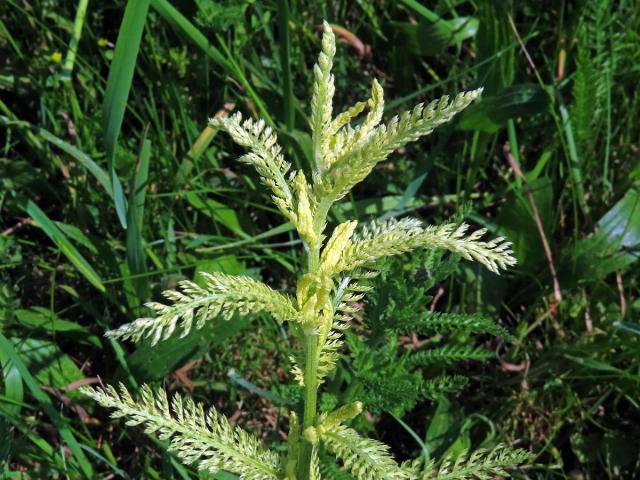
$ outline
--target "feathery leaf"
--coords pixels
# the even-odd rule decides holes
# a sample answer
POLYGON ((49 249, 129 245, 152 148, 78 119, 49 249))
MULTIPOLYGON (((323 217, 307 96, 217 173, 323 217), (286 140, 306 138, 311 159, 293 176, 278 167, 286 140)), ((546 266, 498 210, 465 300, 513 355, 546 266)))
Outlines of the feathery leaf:
POLYGON ((321 433, 321 439, 328 450, 342 460, 345 467, 359 480, 382 479, 404 479, 410 477, 399 466, 389 453, 389 447, 378 441, 360 436, 356 431, 343 425, 339 425, 321 433))
POLYGON ((425 398, 435 399, 443 394, 459 392, 461 390, 468 384, 468 378, 460 375, 454 375, 452 376, 446 375, 437 377, 423 383, 420 388, 420 395, 425 398))
POLYGON ((446 345, 442 347, 426 350, 419 351, 411 355, 407 361, 410 366, 422 366, 437 363, 444 363, 449 364, 462 361, 473 360, 486 360, 496 356, 493 352, 481 348, 465 345, 446 345))
POLYGON ((232 427, 224 416, 214 409, 205 411, 202 405, 175 394, 170 403, 163 389, 154 393, 147 384, 142 387, 140 400, 134 400, 124 386, 120 384, 120 392, 110 385, 106 389, 83 388, 82 392, 104 407, 113 409, 112 418, 126 418, 126 424, 130 426, 142 426, 147 434, 169 441, 169 449, 187 464, 197 463, 200 470, 215 473, 222 469, 238 474, 242 480, 274 480, 280 478, 280 459, 278 455, 266 449, 259 440, 239 427, 232 427))
POLYGON ((488 231, 484 229, 478 230, 465 237, 466 232, 470 226, 464 223, 459 226, 452 224, 447 224, 439 226, 428 226, 421 238, 421 246, 428 248, 441 248, 460 255, 467 260, 474 260, 481 263, 494 273, 499 274, 499 269, 505 269, 516 264, 516 260, 512 255, 510 248, 511 243, 506 241, 502 236, 486 242, 479 239, 488 231))
POLYGON ((481 314, 473 313, 469 314, 453 313, 431 312, 425 312, 417 322, 413 322, 409 328, 403 328, 401 323, 397 331, 402 334, 433 332, 440 333, 461 332, 461 331, 478 334, 483 333, 487 333, 491 335, 501 337, 508 340, 513 339, 513 336, 503 327, 499 325, 490 318, 481 314))
POLYGON ((249 118, 243 121, 241 113, 237 113, 229 117, 216 117, 209 120, 209 124, 213 127, 225 130, 232 138, 238 144, 249 148, 250 152, 239 158, 241 162, 252 165, 261 177, 261 181, 272 191, 272 200, 283 215, 295 224, 297 219, 292 190, 292 186, 286 176, 292 166, 284 158, 281 147, 278 142, 276 133, 263 120, 255 121, 249 118))
POLYGON ((296 320, 298 315, 291 298, 272 289, 263 283, 245 276, 232 276, 217 272, 215 273, 202 273, 207 285, 203 288, 193 282, 185 280, 179 283, 180 290, 170 290, 163 292, 164 297, 173 302, 173 306, 151 301, 145 305, 156 312, 155 318, 142 318, 106 333, 108 337, 114 338, 131 339, 136 342, 149 336, 153 345, 170 337, 179 325, 182 330, 182 337, 188 334, 195 320, 195 328, 200 330, 206 321, 219 315, 229 320, 235 312, 245 315, 265 311, 271 314, 277 321, 296 320))
POLYGON ((322 480, 320 469, 320 465, 317 450, 317 449, 314 445, 312 452, 311 461, 310 476, 310 480, 322 480))
POLYGON ((514 449, 499 445, 491 450, 479 449, 470 454, 466 450, 456 458, 447 457, 438 465, 433 461, 426 465, 421 477, 422 480, 490 480, 498 476, 511 477, 505 468, 514 467, 528 462, 533 458, 530 453, 522 449, 514 449))
POLYGON ((467 260, 475 260, 483 264, 494 273, 499 273, 499 269, 504 269, 515 264, 516 260, 512 255, 509 242, 505 242, 502 236, 488 242, 478 240, 486 233, 486 229, 480 229, 465 237, 468 225, 464 223, 459 226, 452 224, 422 228, 419 220, 408 218, 398 221, 393 219, 378 223, 374 223, 362 232, 359 238, 348 242, 343 249, 341 258, 332 271, 333 274, 355 269, 376 261, 380 258, 403 253, 419 248, 441 248, 459 254, 467 260))
POLYGON ((332 111, 332 102, 335 91, 334 78, 331 71, 336 50, 335 43, 335 36, 331 26, 325 21, 323 25, 322 50, 313 71, 315 78, 312 91, 310 124, 312 133, 314 160, 318 171, 324 171, 324 159, 328 150, 331 133, 332 111))
MULTIPOLYGON (((446 96, 427 105, 420 104, 413 109, 392 118, 388 124, 379 125, 364 135, 356 144, 356 148, 345 148, 341 156, 335 159, 331 167, 316 186, 316 195, 335 199, 339 199, 346 195, 352 187, 364 179, 371 171, 376 164, 384 160, 394 151, 406 144, 430 133, 439 126, 447 122, 478 98, 482 89, 458 94, 452 102, 446 96)), ((345 145, 351 145, 354 136, 358 135, 355 131, 344 141, 345 145)), ((372 117, 372 122, 377 116, 377 108, 372 117)))
POLYGON ((405 218, 400 220, 391 219, 381 222, 372 222, 369 226, 365 227, 358 237, 346 245, 339 262, 334 271, 339 272, 352 270, 373 262, 379 258, 405 253, 420 246, 420 238, 424 231, 419 220, 411 218, 405 218))

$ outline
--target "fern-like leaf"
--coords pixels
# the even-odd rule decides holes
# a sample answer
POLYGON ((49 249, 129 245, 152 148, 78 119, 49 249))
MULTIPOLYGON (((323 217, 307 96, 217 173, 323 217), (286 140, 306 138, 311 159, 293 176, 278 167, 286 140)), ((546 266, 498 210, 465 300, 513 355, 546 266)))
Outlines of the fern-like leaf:
POLYGON ((344 343, 343 339, 344 333, 350 326, 349 321, 352 315, 356 313, 360 309, 355 304, 363 298, 365 293, 371 289, 354 281, 353 282, 350 276, 342 279, 339 283, 332 302, 334 313, 333 321, 330 329, 325 338, 321 351, 319 352, 317 374, 318 384, 322 384, 326 378, 335 368, 340 355, 339 351, 344 343))
POLYGON ((206 321, 219 315, 229 320, 235 312, 245 315, 265 311, 269 313, 279 322, 297 319, 297 312, 291 298, 272 289, 263 283, 245 276, 232 276, 217 272, 212 274, 202 273, 207 285, 203 288, 191 281, 180 281, 179 290, 170 290, 163 292, 163 296, 174 303, 170 305, 154 302, 145 304, 157 314, 152 318, 141 318, 105 334, 112 338, 131 339, 136 342, 144 338, 151 338, 151 343, 155 344, 170 337, 179 325, 181 329, 183 337, 189 333, 195 320, 195 328, 200 330, 206 321))
POLYGON ((509 340, 513 338, 511 334, 503 327, 495 322, 489 317, 476 313, 468 314, 436 312, 425 312, 418 321, 414 322, 406 329, 401 322, 397 330, 399 334, 419 333, 439 333, 466 332, 479 334, 486 333, 509 340))
POLYGON ((115 418, 125 418, 128 426, 142 426, 147 434, 156 436, 169 442, 169 449, 187 464, 197 463, 199 469, 211 473, 225 470, 238 474, 242 480, 274 480, 280 478, 280 459, 278 455, 266 449, 259 440, 239 427, 232 427, 225 417, 212 408, 206 412, 201 404, 175 394, 170 403, 164 391, 154 392, 147 384, 141 388, 141 398, 135 401, 125 387, 121 384, 119 393, 112 385, 104 389, 83 388, 82 392, 104 407, 115 410, 111 416, 115 418))
POLYGON ((480 348, 464 345, 446 345, 439 348, 419 351, 411 355, 407 361, 408 365, 413 366, 423 366, 438 363, 450 364, 463 361, 474 360, 479 361, 486 360, 495 356, 493 352, 480 348))
POLYGON ((376 415, 384 411, 392 413, 397 416, 403 416, 405 412, 411 410, 422 396, 422 387, 423 382, 419 373, 390 373, 381 368, 377 371, 358 372, 357 379, 362 383, 362 391, 358 392, 358 397, 366 406, 366 410, 376 415))
POLYGON ((439 465, 434 461, 427 464, 421 476, 421 480, 490 480, 498 476, 505 477, 511 477, 505 468, 512 468, 530 461, 533 457, 530 453, 522 449, 508 448, 501 444, 491 450, 479 449, 470 454, 467 450, 454 459, 448 457, 441 461, 439 465))
POLYGON ((443 375, 425 382, 421 385, 420 392, 421 396, 427 398, 434 399, 445 394, 458 392, 466 386, 468 382, 468 378, 460 375, 455 375, 451 376, 447 375, 443 375))
POLYGON ((312 452, 311 461, 310 476, 310 480, 322 480, 320 469, 320 465, 317 451, 317 447, 314 446, 312 452))
POLYGON ((504 269, 515 264, 515 260, 510 249, 510 243, 499 237, 488 242, 479 240, 486 233, 486 229, 480 229, 466 236, 468 225, 463 223, 459 226, 452 224, 422 228, 419 221, 415 219, 407 218, 399 221, 393 220, 373 224, 357 239, 347 242, 343 249, 340 260, 333 269, 334 273, 353 270, 372 263, 381 258, 407 252, 419 248, 441 248, 460 255, 467 260, 475 260, 483 264, 494 273, 499 273, 499 269, 504 269))
POLYGON ((209 123, 212 127, 224 129, 232 138, 238 144, 249 148, 250 152, 241 157, 240 161, 251 165, 256 169, 262 181, 272 192, 273 201, 283 215, 295 224, 298 220, 294 203, 293 188, 286 176, 292 166, 284 158, 282 147, 278 144, 277 135, 263 120, 255 121, 251 119, 244 120, 239 112, 229 117, 218 117, 210 119, 209 123))
POLYGON ((499 269, 505 269, 516 264, 516 260, 513 256, 510 248, 511 244, 501 236, 487 242, 479 240, 486 234, 487 229, 480 229, 465 237, 469 226, 464 223, 459 226, 452 224, 447 224, 440 226, 430 226, 426 228, 421 240, 424 247, 431 248, 441 248, 460 255, 467 260, 474 260, 483 264, 491 271, 499 275, 499 269))
POLYGON ((336 272, 350 271, 376 261, 380 258, 400 254, 418 248, 421 236, 424 232, 420 221, 413 218, 405 218, 400 220, 392 219, 380 222, 373 222, 364 228, 357 238, 347 244, 344 249, 339 264, 335 267, 336 272))
POLYGON ((409 478, 406 472, 402 470, 390 454, 388 446, 378 441, 360 436, 354 429, 339 425, 322 433, 321 438, 326 448, 343 462, 345 468, 351 472, 356 479, 361 480, 381 479, 392 480, 409 478))
MULTIPOLYGON (((346 195, 352 187, 364 179, 371 171, 376 164, 384 160, 394 151, 406 144, 430 133, 439 126, 449 121, 457 114, 473 102, 482 93, 481 89, 458 94, 452 102, 446 96, 427 105, 420 104, 413 109, 392 118, 388 124, 379 125, 373 129, 360 141, 356 143, 357 149, 349 148, 345 150, 342 158, 337 158, 325 177, 317 187, 318 193, 334 199, 339 199, 346 195)), ((354 136, 350 136, 344 144, 351 144, 354 136)))

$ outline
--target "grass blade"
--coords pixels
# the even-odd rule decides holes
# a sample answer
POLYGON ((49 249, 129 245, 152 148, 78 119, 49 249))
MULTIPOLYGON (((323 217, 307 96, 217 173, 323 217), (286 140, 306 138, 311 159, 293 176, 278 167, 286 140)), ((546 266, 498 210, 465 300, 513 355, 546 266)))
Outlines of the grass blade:
POLYGON ((579 206, 581 211, 585 212, 587 208, 585 199, 584 186, 581 161, 578 155, 577 149, 573 132, 571 119, 568 111, 558 94, 560 115, 562 122, 561 126, 566 139, 570 182, 575 203, 579 206))
POLYGON ((56 146, 75 159, 89 171, 103 187, 109 196, 113 198, 113 191, 110 179, 108 173, 98 165, 88 155, 77 148, 46 130, 38 127, 35 132, 43 139, 56 146))
POLYGON ((282 78, 283 101, 284 111, 284 119, 287 130, 292 130, 294 126, 295 116, 295 102, 293 94, 293 90, 291 70, 290 45, 289 15, 290 13, 288 0, 278 0, 278 22, 280 38, 280 58, 282 78))
POLYGON ((13 126, 24 127, 29 132, 36 135, 59 148, 76 160, 92 174, 103 187, 109 196, 113 197, 113 193, 110 179, 108 173, 103 169, 92 159, 88 155, 69 143, 53 134, 47 130, 36 126, 28 122, 20 120, 13 120, 6 116, 0 115, 0 124, 8 127, 13 126))
POLYGON ((113 165, 119 133, 121 128, 130 91, 144 26, 149 6, 149 0, 130 0, 127 4, 115 48, 114 56, 109 72, 103 107, 104 129, 104 140, 112 178, 116 209, 121 223, 126 229, 126 206, 123 191, 113 165))
POLYGON ((94 478, 94 473, 91 464, 85 455, 80 445, 75 438, 71 430, 69 429, 65 420, 58 412, 50 399, 42 390, 14 348, 12 342, 7 339, 4 335, 0 334, 0 349, 5 353, 9 360, 19 372, 24 382, 29 389, 32 395, 40 404, 42 408, 49 417, 57 429, 60 436, 67 444, 79 465, 80 469, 86 478, 94 478))
MULTIPOLYGON (((148 175, 151 145, 145 131, 140 151, 131 180, 129 199, 129 206, 127 214, 127 262, 131 273, 135 275, 146 273, 144 250, 144 244, 141 233, 144 207, 148 181, 148 175)), ((146 300, 149 296, 149 285, 148 278, 144 276, 138 276, 131 280, 139 300, 146 300)))
POLYGON ((198 28, 197 28, 184 16, 166 0, 151 0, 152 7, 179 32, 183 34, 199 47, 212 59, 238 81, 251 99, 265 121, 274 126, 273 120, 269 114, 263 102, 245 76, 242 70, 231 56, 230 52, 226 51, 227 55, 226 57, 216 47, 211 44, 198 28))
POLYGON ((73 245, 66 236, 32 200, 22 197, 18 197, 17 201, 19 205, 36 223, 55 244, 59 247, 62 252, 89 282, 102 292, 106 291, 101 279, 94 269, 73 245))
POLYGON ((156 11, 175 29, 182 33, 190 40, 203 50, 212 60, 225 69, 229 70, 230 66, 224 56, 215 46, 211 45, 205 36, 194 25, 166 0, 152 0, 151 4, 156 11))
POLYGON ((104 140, 110 162, 112 162, 115 154, 116 146, 125 111, 143 31, 149 4, 148 0, 128 1, 120 29, 111 66, 109 72, 103 107, 104 123, 104 140))
MULTIPOLYGON (((7 403, 3 408, 6 412, 8 416, 17 418, 20 414, 20 405, 23 401, 24 396, 22 379, 19 372, 13 364, 9 361, 7 353, 2 349, 0 349, 0 371, 2 375, 4 386, 3 398, 0 402, 0 404, 7 403)), ((6 440, 0 447, 0 463, 5 462, 10 454, 13 441, 12 429, 10 427, 10 423, 5 416, 0 415, 0 437, 6 440)))

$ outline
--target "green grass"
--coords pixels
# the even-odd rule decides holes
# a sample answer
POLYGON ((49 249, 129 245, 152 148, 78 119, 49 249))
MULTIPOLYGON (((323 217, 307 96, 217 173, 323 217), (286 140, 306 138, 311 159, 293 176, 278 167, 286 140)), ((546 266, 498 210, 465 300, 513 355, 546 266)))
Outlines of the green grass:
MULTIPOLYGON (((232 108, 263 117, 276 128, 293 163, 307 169, 311 152, 305 105, 319 43, 319 24, 324 18, 344 29, 335 71, 338 106, 365 98, 372 77, 382 78, 390 99, 386 115, 445 93, 484 86, 484 98, 436 136, 395 155, 358 188, 358 202, 348 198, 330 213, 332 221, 398 215, 410 211, 433 223, 459 213, 514 242, 519 265, 502 278, 463 262, 451 280, 437 285, 423 300, 439 311, 489 315, 510 331, 514 341, 483 340, 482 346, 498 351, 499 361, 464 364, 460 372, 471 379, 465 390, 438 401, 424 399, 401 417, 382 411, 366 427, 391 442, 398 457, 516 442, 536 453, 536 462, 525 471, 530 478, 634 478, 639 475, 640 305, 637 272, 640 240, 638 66, 640 62, 640 13, 632 1, 517 2, 479 1, 238 2, 205 0, 100 3, 7 0, 0 5, 0 440, 0 467, 6 478, 87 478, 111 475, 134 478, 198 478, 198 473, 159 453, 156 443, 108 418, 74 391, 77 382, 163 382, 170 390, 191 387, 179 370, 186 365, 194 396, 213 404, 251 429, 274 441, 285 431, 276 399, 295 403, 300 392, 285 383, 290 339, 274 324, 258 317, 248 322, 215 322, 209 330, 149 350, 106 340, 101 333, 144 314, 143 303, 182 278, 213 270, 254 275, 286 288, 298 261, 290 225, 282 225, 251 170, 234 161, 241 151, 206 126, 208 118, 232 108)), ((347 361, 338 374, 353 374, 347 361)))

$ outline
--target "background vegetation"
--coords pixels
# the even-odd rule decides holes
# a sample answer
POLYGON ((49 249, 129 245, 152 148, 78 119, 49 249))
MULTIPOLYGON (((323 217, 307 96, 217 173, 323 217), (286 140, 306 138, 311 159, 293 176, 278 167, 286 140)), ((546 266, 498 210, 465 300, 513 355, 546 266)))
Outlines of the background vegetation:
POLYGON ((640 333, 637 264, 640 241, 639 138, 640 9, 634 0, 527 2, 444 0, 273 1, 171 0, 116 2, 5 0, 0 5, 0 467, 5 478, 197 478, 198 474, 160 451, 158 443, 113 421, 75 391, 87 383, 123 381, 134 389, 142 382, 163 383, 168 390, 186 391, 271 441, 281 441, 286 431, 279 406, 298 401, 288 373, 289 340, 276 324, 263 318, 217 322, 183 339, 136 348, 103 338, 101 333, 144 314, 143 303, 182 278, 213 270, 254 275, 285 288, 293 282, 300 256, 289 225, 280 223, 251 170, 234 161, 240 150, 206 126, 208 117, 236 109, 263 117, 277 128, 293 162, 308 167, 310 149, 306 114, 321 19, 328 19, 342 40, 335 68, 338 106, 366 98, 372 76, 382 78, 388 97, 388 114, 443 94, 484 86, 483 100, 429 139, 397 153, 358 189, 358 201, 348 198, 331 212, 335 221, 412 213, 434 223, 458 215, 512 240, 520 264, 501 278, 473 264, 449 262, 454 275, 445 281, 429 270, 430 256, 400 259, 387 269, 394 284, 364 307, 364 323, 356 326, 333 388, 321 399, 328 410, 339 396, 369 395, 368 431, 390 443, 399 459, 504 443, 530 448, 537 460, 514 475, 531 478, 637 478, 640 474, 640 370, 640 333), (410 386, 445 369, 441 362, 394 368, 398 359, 444 339, 405 327, 416 317, 442 312, 490 315, 513 335, 472 337, 458 330, 448 341, 496 352, 488 361, 483 353, 445 370, 470 378, 462 392, 432 398, 425 383, 419 392, 410 386), (394 382, 374 385, 381 372, 394 382))

